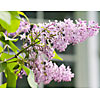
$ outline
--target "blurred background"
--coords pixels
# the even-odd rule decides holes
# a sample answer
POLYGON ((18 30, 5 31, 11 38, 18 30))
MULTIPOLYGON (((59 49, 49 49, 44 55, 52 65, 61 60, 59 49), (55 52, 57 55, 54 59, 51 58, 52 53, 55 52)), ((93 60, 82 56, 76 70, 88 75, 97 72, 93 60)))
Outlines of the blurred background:
MULTIPOLYGON (((100 41, 100 34, 98 34, 98 35, 91 38, 90 38, 84 42, 74 46, 73 45, 69 45, 65 52, 59 53, 60 52, 56 52, 60 55, 59 56, 63 58, 63 61, 59 61, 55 60, 55 62, 59 65, 61 65, 63 62, 66 66, 70 65, 71 68, 73 73, 75 73, 75 77, 73 78, 71 82, 62 82, 58 83, 53 81, 49 84, 48 85, 44 85, 41 83, 39 87, 42 88, 99 88, 100 86, 100 78, 99 80, 100 72, 100 63, 99 65, 100 57, 100 45, 99 47, 100 41)), ((73 20, 80 18, 83 20, 93 20, 99 23, 100 25, 100 20, 99 22, 100 16, 100 12, 96 11, 23 11, 28 17, 29 18, 31 23, 37 23, 48 22, 48 20, 52 20, 51 21, 55 20, 59 20, 63 21, 65 17, 66 18, 69 18, 73 20)), ((17 82, 17 87, 20 88, 29 88, 29 86, 27 82, 26 78, 24 75, 23 79, 19 79, 17 82)), ((0 84, 5 83, 6 80, 4 75, 2 72, 0 75, 0 84)), ((19 40, 16 44, 19 48, 21 47, 21 43, 19 40)))

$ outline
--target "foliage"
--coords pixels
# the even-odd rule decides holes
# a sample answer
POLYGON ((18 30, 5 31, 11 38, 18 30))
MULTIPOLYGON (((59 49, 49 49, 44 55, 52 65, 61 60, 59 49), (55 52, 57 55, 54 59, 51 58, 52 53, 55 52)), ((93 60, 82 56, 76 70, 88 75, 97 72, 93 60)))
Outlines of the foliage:
POLYGON ((18 29, 20 22, 20 18, 18 12, 14 11, 16 12, 12 11, 4 11, 0 12, 0 23, 2 27, 6 30, 8 31, 6 32, 10 32, 8 33, 13 32, 14 32, 18 29))
MULTIPOLYGON (((16 32, 16 31, 18 28, 20 24, 20 19, 21 21, 20 15, 26 16, 24 17, 27 18, 28 21, 28 19, 26 15, 22 12, 16 11, 3 11, 1 12, 0 13, 0 26, 1 24, 0 29, 0 41, 4 44, 2 45, 7 46, 14 52, 16 53, 14 54, 17 54, 19 49, 15 45, 13 42, 17 42, 18 40, 19 39, 10 38, 4 34, 4 30, 7 30, 8 33, 11 33, 16 32)), ((0 62, 1 60, 0 65, 0 72, 5 72, 7 79, 7 83, 4 84, 0 86, 0 88, 15 88, 16 86, 16 81, 18 76, 15 74, 13 69, 17 64, 18 66, 18 59, 15 57, 14 56, 16 55, 12 55, 10 54, 4 53, 4 48, 0 46, 0 62), (12 59, 7 61, 6 60, 10 58, 14 58, 12 59)), ((30 83, 32 80, 33 84, 36 84, 34 80, 34 76, 33 72, 23 65, 21 65, 25 67, 22 67, 28 74, 29 75, 28 80, 30 83)))

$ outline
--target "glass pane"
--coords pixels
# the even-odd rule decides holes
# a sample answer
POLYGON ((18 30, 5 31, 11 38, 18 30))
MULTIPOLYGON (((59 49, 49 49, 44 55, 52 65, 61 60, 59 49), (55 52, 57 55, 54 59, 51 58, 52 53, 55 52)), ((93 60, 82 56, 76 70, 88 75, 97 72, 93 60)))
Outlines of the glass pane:
POLYGON ((21 11, 25 13, 28 18, 36 18, 36 11, 21 11))
POLYGON ((30 88, 30 87, 28 83, 26 75, 25 77, 24 75, 22 79, 18 79, 17 82, 17 86, 15 87, 20 88, 30 88))
MULTIPOLYGON (((100 11, 98 11, 98 19, 100 19, 100 15, 100 11)), ((100 44, 99 46, 99 59, 100 57, 100 44)), ((100 26, 100 20, 98 22, 100 26)), ((99 35, 99 38, 100 36, 100 31, 98 35, 99 35)), ((100 42, 100 38, 99 39, 99 44, 100 42)))
POLYGON ((44 19, 55 20, 64 20, 64 18, 69 18, 73 19, 73 12, 71 11, 44 11, 44 19))
POLYGON ((75 46, 71 45, 69 45, 66 49, 65 51, 61 52, 60 52, 56 50, 57 54, 70 54, 71 55, 75 54, 75 46))

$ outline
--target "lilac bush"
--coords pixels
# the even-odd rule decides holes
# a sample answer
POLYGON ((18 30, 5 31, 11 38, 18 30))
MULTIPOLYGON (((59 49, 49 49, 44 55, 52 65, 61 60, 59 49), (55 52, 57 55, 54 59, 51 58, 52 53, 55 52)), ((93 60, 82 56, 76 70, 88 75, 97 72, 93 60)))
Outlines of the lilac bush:
MULTIPOLYGON (((68 45, 72 44, 74 45, 84 41, 88 38, 95 35, 99 32, 100 26, 99 27, 97 22, 91 21, 87 22, 86 20, 80 20, 82 19, 75 20, 75 24, 72 19, 64 19, 64 21, 58 21, 56 20, 52 22, 52 21, 47 22, 49 23, 44 23, 32 24, 26 21, 22 18, 20 25, 17 31, 13 33, 9 33, 8 37, 9 36, 11 36, 14 38, 19 35, 21 40, 25 41, 22 47, 24 49, 22 53, 24 54, 24 64, 25 66, 33 71, 35 76, 35 83, 36 81, 39 85, 42 81, 44 84, 48 84, 53 80, 59 82, 64 81, 69 82, 67 81, 71 81, 74 76, 74 73, 71 72, 71 70, 70 66, 67 66, 67 67, 63 64, 59 66, 55 63, 52 62, 52 61, 55 57, 56 53, 55 50, 57 50, 60 52, 66 51, 64 50, 67 49, 68 45)), ((22 75, 27 75, 24 69, 21 69, 19 73, 17 74, 21 79, 22 77, 22 75)), ((17 68, 15 71, 15 73, 19 71, 17 68)), ((5 33, 7 36, 7 31, 5 33)))
POLYGON ((18 78, 23 78, 23 75, 25 75, 29 84, 31 88, 37 88, 40 83, 48 84, 52 81, 61 82, 63 81, 68 82, 72 80, 75 77, 73 72, 71 70, 71 66, 66 66, 62 63, 59 67, 53 60, 55 59, 59 60, 63 60, 62 58, 57 55, 56 50, 60 52, 62 52, 66 50, 69 44, 70 45, 75 45, 79 43, 83 42, 87 39, 92 36, 94 36, 99 33, 100 26, 94 21, 88 21, 79 19, 74 21, 70 19, 64 19, 64 21, 56 21, 58 20, 52 21, 48 21, 48 23, 42 23, 34 24, 30 23, 28 18, 27 17, 23 12, 17 11, 1 11, 0 14, 0 42, 2 42, 3 46, 0 46, 0 73, 4 72, 5 75, 7 80, 5 83, 0 86, 0 88, 16 88, 16 85, 18 78), (22 43, 20 50, 15 44, 19 39, 22 43), (14 54, 10 54, 9 49, 11 49, 13 53, 14 54), (20 15, 24 16, 26 18, 25 19, 20 17, 20 15), (4 52, 6 48, 7 52, 4 52))

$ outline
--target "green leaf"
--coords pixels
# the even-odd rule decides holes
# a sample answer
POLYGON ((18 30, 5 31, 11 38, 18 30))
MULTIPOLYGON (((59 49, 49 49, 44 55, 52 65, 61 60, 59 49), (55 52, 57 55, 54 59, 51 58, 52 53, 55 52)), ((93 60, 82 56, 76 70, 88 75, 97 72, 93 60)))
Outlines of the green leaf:
POLYGON ((19 63, 15 62, 12 62, 14 63, 7 63, 7 67, 11 70, 9 71, 13 71, 13 68, 19 63))
POLYGON ((16 54, 18 49, 19 50, 20 49, 16 47, 18 46, 14 46, 16 45, 10 40, 5 40, 5 37, 3 32, 0 32, 0 41, 4 44, 5 44, 9 45, 13 52, 14 51, 16 54))
POLYGON ((11 16, 9 12, 7 11, 1 11, 0 14, 0 24, 2 20, 3 23, 3 21, 10 25, 11 23, 11 16))
POLYGON ((12 68, 15 70, 19 68, 19 64, 17 64, 12 68))
POLYGON ((34 76, 34 74, 31 69, 30 72, 27 78, 28 82, 30 86, 30 87, 35 88, 37 88, 38 85, 37 84, 35 81, 34 76))
MULTIPOLYGON (((2 61, 4 61, 10 58, 15 56, 16 55, 11 55, 6 53, 2 53, 0 58, 1 58, 2 61)), ((17 58, 14 58, 8 61, 8 62, 17 60, 17 58)))
MULTIPOLYGON (((1 63, 0 66, 1 72, 6 69, 6 67, 10 69, 10 71, 13 71, 13 69, 17 64, 18 63, 14 61, 17 61, 17 58, 14 58, 10 60, 9 61, 1 63)), ((11 55, 6 53, 2 53, 0 57, 1 62, 2 61, 6 61, 5 60, 10 58, 15 56, 13 55, 11 55)))
POLYGON ((16 46, 15 45, 13 42, 9 41, 5 42, 11 47, 12 51, 15 51, 13 52, 18 53, 18 52, 16 51, 20 49, 16 46))
POLYGON ((6 88, 7 84, 8 83, 5 83, 1 85, 0 88, 6 88))
MULTIPOLYGON (((18 64, 17 61, 17 58, 14 58, 8 61, 7 62, 7 67, 12 71, 14 67, 18 64), (15 60, 16 62, 14 62, 15 60), (11 63, 10 64, 10 62, 11 62, 11 63)), ((11 55, 6 53, 2 53, 0 59, 0 60, 4 61, 12 57, 14 57, 14 55, 11 55)))
POLYGON ((30 72, 30 69, 23 65, 19 65, 21 66, 21 69, 22 67, 28 76, 30 72))
POLYGON ((28 76, 27 79, 30 86, 30 87, 34 88, 38 88, 36 87, 38 86, 36 82, 35 83, 34 75, 33 71, 28 68, 25 66, 20 64, 20 67, 24 69, 24 70, 28 76))
POLYGON ((16 81, 17 77, 16 79, 17 76, 12 72, 11 72, 9 68, 6 69, 7 77, 7 88, 16 88, 16 81))
POLYGON ((4 51, 3 50, 3 49, 0 45, 0 52, 4 51))
POLYGON ((0 32, 5 32, 6 31, 0 24, 0 32))
POLYGON ((29 22, 29 21, 28 17, 23 13, 24 12, 18 11, 18 14, 24 16, 28 22, 29 22))
POLYGON ((17 28, 18 29, 20 22, 20 17, 17 11, 0 11, 0 23, 3 28, 7 30, 8 33, 11 33, 16 32, 17 28))
POLYGON ((57 53, 55 51, 55 49, 53 53, 56 55, 53 57, 53 59, 57 59, 63 61, 63 59, 57 55, 57 53))
POLYGON ((7 65, 7 62, 1 62, 0 65, 0 72, 2 72, 6 69, 7 65))
POLYGON ((37 39, 35 41, 35 43, 38 42, 37 44, 40 44, 40 42, 39 39, 37 39), (38 41, 39 41, 39 42, 38 41))

